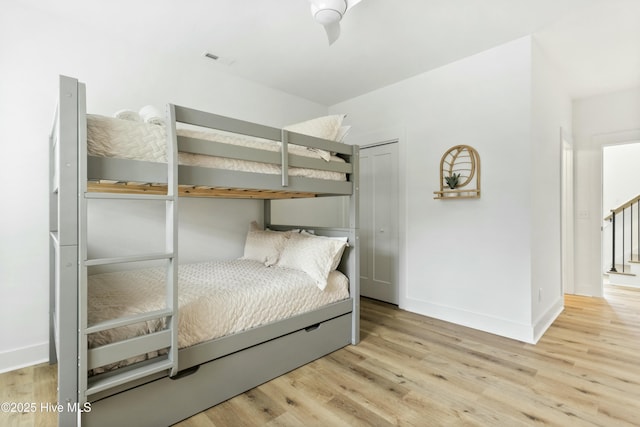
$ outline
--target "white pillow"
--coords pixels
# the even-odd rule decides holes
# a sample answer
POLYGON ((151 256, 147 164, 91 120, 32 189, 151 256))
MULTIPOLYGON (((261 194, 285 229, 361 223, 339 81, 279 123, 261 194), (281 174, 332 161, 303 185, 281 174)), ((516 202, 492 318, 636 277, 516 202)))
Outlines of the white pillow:
POLYGON ((114 117, 123 120, 127 120, 137 122, 143 121, 139 114, 138 112, 130 110, 125 109, 117 111, 118 112, 114 113, 114 117))
POLYGON ((351 128, 351 126, 342 126, 340 127, 335 139, 336 142, 343 142, 344 139, 349 132, 351 128))
POLYGON ((327 285, 327 280, 330 272, 336 269, 346 246, 348 242, 321 236, 316 236, 305 233, 292 233, 285 242, 285 246, 276 265, 299 270, 306 272, 315 282, 320 289, 324 290, 327 285))
MULTIPOLYGON (((336 141, 340 133, 342 121, 346 115, 330 115, 287 126, 283 129, 293 132, 303 134, 333 141, 336 141)), ((309 150, 318 153, 323 160, 330 161, 330 153, 327 151, 314 148, 308 147, 309 150)))
POLYGON ((316 236, 314 230, 301 230, 301 234, 306 234, 313 237, 321 237, 327 239, 331 239, 339 241, 344 243, 344 247, 340 253, 336 254, 332 264, 331 271, 336 270, 341 260, 344 249, 349 246, 348 241, 348 236, 316 236))
POLYGON ((265 230, 260 230, 255 222, 252 222, 251 228, 247 234, 245 243, 243 259, 248 259, 257 261, 262 263, 266 266, 271 266, 277 263, 289 234, 280 232, 265 230))
POLYGON ((154 106, 150 105, 146 105, 140 109, 138 113, 143 121, 147 123, 156 125, 165 126, 165 115, 158 109, 154 106))
POLYGON ((293 132, 313 136, 319 138, 331 140, 335 140, 340 130, 341 125, 345 115, 329 115, 287 126, 283 129, 293 132))

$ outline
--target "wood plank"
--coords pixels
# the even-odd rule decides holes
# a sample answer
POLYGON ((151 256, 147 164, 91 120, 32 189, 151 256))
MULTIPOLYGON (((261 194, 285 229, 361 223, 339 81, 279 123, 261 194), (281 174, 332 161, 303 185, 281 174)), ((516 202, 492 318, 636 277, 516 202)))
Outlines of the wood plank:
MULTIPOLYGON (((278 199, 309 198, 316 197, 317 193, 304 192, 263 190, 228 188, 220 188, 180 185, 178 189, 179 196, 184 197, 202 197, 223 198, 246 199, 278 199)), ((88 186, 88 192, 100 192, 122 194, 142 194, 167 195, 167 186, 160 184, 127 182, 103 182, 89 181, 88 186)))
MULTIPOLYGON (((325 387, 322 380, 318 381, 313 371, 308 371, 304 374, 297 370, 269 382, 259 387, 267 393, 284 404, 287 414, 291 414, 295 420, 300 420, 295 425, 346 425, 345 420, 339 415, 329 410, 328 402, 337 394, 325 387)), ((312 367, 317 364, 314 362, 305 366, 312 367)), ((283 420, 282 414, 278 419, 283 420)))
POLYGON ((48 404, 56 405, 57 369, 56 365, 42 364, 17 370, 0 375, 0 403, 16 404, 14 408, 9 407, 9 412, 3 409, 0 413, 0 425, 4 426, 29 427, 47 427, 57 425, 57 413, 46 410, 48 404), (13 410, 18 409, 17 404, 25 404, 35 404, 35 408, 31 406, 21 412, 13 410))
POLYGON ((281 405, 280 401, 274 396, 266 392, 262 389, 254 388, 235 398, 223 403, 228 407, 230 413, 235 415, 230 418, 225 415, 221 418, 216 417, 217 414, 210 414, 210 418, 215 424, 220 426, 231 425, 240 427, 244 426, 263 425, 276 418, 286 412, 286 407, 281 405))

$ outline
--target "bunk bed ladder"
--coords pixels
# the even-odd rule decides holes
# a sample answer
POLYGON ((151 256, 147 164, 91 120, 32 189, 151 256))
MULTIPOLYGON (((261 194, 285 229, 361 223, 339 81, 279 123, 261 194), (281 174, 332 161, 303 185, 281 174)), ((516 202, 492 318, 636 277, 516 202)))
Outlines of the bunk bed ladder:
MULTIPOLYGON (((178 197, 177 174, 177 156, 174 107, 168 105, 169 127, 167 134, 167 195, 145 194, 123 194, 88 192, 87 178, 86 123, 80 123, 79 152, 79 188, 79 256, 80 260, 79 285, 79 388, 79 403, 86 402, 90 396, 160 372, 168 372, 171 377, 178 373, 178 261, 177 209, 178 197), (92 259, 88 259, 87 236, 88 227, 87 223, 88 203, 91 199, 113 200, 165 201, 165 250, 161 252, 92 259), (147 261, 160 261, 166 264, 166 303, 163 309, 112 319, 95 324, 89 325, 87 314, 88 268, 93 267, 147 261), (158 320, 165 319, 165 330, 136 337, 89 349, 88 338, 90 334, 139 323, 158 320), (168 354, 91 378, 87 375, 93 369, 133 357, 166 349, 168 354)), ((85 120, 85 114, 79 114, 79 120, 85 120)))

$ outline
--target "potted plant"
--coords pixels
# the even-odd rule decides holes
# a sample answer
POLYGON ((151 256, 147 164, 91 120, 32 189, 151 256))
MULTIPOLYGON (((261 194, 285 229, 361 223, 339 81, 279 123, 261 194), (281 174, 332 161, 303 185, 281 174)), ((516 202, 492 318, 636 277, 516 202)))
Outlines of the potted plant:
POLYGON ((454 173, 450 176, 445 177, 445 181, 449 188, 451 189, 455 189, 459 183, 460 173, 454 173))

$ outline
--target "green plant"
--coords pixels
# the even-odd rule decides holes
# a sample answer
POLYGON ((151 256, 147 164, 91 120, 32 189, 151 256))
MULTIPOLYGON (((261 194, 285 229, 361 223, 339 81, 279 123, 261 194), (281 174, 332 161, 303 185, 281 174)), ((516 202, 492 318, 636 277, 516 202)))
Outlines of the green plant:
POLYGON ((459 182, 460 173, 454 173, 450 176, 444 178, 447 184, 450 189, 455 189, 457 186, 459 182))

